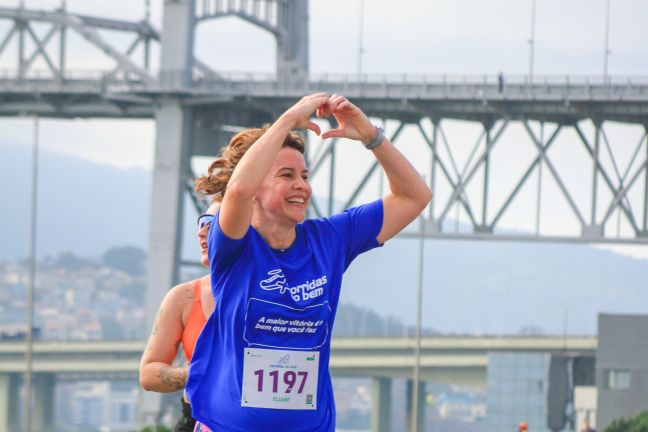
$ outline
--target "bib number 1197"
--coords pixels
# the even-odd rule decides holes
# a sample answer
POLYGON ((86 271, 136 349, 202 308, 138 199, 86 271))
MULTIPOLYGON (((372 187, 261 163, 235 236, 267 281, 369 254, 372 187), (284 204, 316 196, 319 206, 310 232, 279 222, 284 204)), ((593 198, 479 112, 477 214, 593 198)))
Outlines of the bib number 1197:
MULTIPOLYGON (((300 371, 296 372, 291 370, 285 371, 282 373, 276 369, 266 373, 271 380, 273 393, 280 393, 279 384, 279 376, 282 375, 282 380, 286 387, 284 393, 289 394, 292 392, 299 378, 300 380, 296 393, 302 393, 308 377, 308 372, 304 371, 300 371)), ((264 386, 264 375, 267 375, 263 368, 253 372, 258 378, 257 392, 263 392, 264 386)))
POLYGON ((242 397, 241 405, 247 407, 253 407, 283 409, 300 409, 311 410, 316 409, 316 402, 318 378, 319 352, 312 352, 265 349, 246 348, 244 354, 244 363, 242 397))

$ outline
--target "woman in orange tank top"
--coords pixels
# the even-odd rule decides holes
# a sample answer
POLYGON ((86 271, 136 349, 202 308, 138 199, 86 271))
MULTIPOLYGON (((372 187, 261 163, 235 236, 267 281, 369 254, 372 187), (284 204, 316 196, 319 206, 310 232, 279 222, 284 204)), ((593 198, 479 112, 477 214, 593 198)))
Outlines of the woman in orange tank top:
MULTIPOLYGON (((194 351, 196 341, 207 319, 214 310, 214 301, 211 290, 211 277, 207 276, 175 286, 167 294, 159 307, 155 323, 140 363, 140 384, 144 390, 166 393, 184 390, 188 374, 188 366, 194 351), (179 367, 173 365, 180 343, 188 363, 179 367)), ((201 251, 201 265, 209 267, 206 239, 209 227, 221 203, 215 201, 198 220, 198 235, 201 251)), ((182 415, 172 431, 176 432, 193 431, 195 421, 191 416, 191 407, 182 397, 182 415)))

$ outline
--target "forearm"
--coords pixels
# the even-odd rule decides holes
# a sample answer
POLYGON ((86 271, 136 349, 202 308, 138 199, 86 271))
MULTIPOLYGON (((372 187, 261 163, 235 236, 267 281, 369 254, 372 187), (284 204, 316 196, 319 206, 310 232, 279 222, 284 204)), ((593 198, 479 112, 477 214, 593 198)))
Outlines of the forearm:
POLYGON ((176 367, 160 362, 152 362, 142 367, 140 374, 140 384, 145 390, 165 393, 174 392, 184 389, 188 378, 188 366, 176 367))
POLYGON ((432 193, 418 173, 410 163, 386 138, 378 147, 373 150, 374 154, 382 166, 387 177, 391 192, 383 198, 383 205, 384 215, 382 227, 377 237, 378 243, 383 243, 396 235, 417 217, 425 207, 432 197, 432 193))
POLYGON ((250 148, 241 159, 236 167, 228 184, 228 191, 236 191, 237 199, 251 199, 256 191, 263 181, 271 167, 275 157, 281 148, 286 137, 294 127, 295 123, 290 115, 284 114, 271 125, 268 129, 250 148))
POLYGON ((388 181, 391 193, 396 197, 403 200, 417 204, 422 208, 428 203, 431 198, 431 191, 413 166, 397 148, 386 138, 385 138, 381 144, 372 151, 383 169, 388 181))

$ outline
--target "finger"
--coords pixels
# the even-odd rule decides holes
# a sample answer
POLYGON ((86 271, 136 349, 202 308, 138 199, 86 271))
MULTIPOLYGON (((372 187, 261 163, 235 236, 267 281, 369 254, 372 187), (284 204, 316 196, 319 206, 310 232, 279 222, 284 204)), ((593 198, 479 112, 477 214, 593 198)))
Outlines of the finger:
POLYGON ((328 99, 328 95, 323 92, 319 92, 321 93, 317 93, 309 95, 303 96, 300 101, 300 102, 308 104, 313 103, 317 103, 321 102, 322 99, 328 99))
POLYGON ((344 115, 352 115, 363 114, 361 110, 359 108, 349 101, 345 99, 344 101, 340 102, 340 103, 336 108, 336 113, 347 113, 344 115))
POLYGON ((304 108, 310 110, 311 114, 308 115, 315 114, 319 118, 330 115, 328 107, 328 97, 324 92, 320 96, 314 97, 314 95, 304 97, 303 104, 304 104, 304 108))
POLYGON ((319 136, 321 135, 321 131, 320 126, 313 122, 309 122, 306 126, 306 129, 308 129, 312 131, 318 135, 319 136))
POLYGON ((325 93, 320 93, 312 96, 311 101, 312 103, 316 103, 319 106, 328 106, 330 102, 329 101, 329 96, 325 93))
POLYGON ((344 96, 338 96, 336 95, 335 97, 331 99, 332 112, 335 112, 339 110, 342 104, 348 101, 344 96))
POLYGON ((332 113, 330 102, 327 97, 326 103, 324 104, 320 107, 322 116, 327 117, 329 117, 332 113))
POLYGON ((341 110, 341 109, 356 108, 352 103, 345 98, 344 100, 340 101, 339 105, 336 107, 341 110))
POLYGON ((337 104, 345 100, 347 100, 345 96, 335 94, 330 97, 331 102, 337 104))
POLYGON ((334 137, 344 138, 346 134, 344 129, 331 129, 331 130, 324 132, 321 136, 322 139, 326 139, 334 137))
POLYGON ((328 94, 324 92, 320 92, 305 96, 304 98, 314 98, 327 97, 328 99, 328 94))

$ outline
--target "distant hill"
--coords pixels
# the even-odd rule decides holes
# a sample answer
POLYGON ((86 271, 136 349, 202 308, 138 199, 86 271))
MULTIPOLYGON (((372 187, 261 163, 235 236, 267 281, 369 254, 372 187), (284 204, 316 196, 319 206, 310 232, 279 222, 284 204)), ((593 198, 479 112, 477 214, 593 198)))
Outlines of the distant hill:
MULTIPOLYGON (((425 264, 423 324, 444 333, 505 333, 532 332, 583 334, 596 334, 596 317, 599 312, 648 313, 648 260, 639 260, 583 245, 570 245, 432 240, 426 243, 425 264)), ((148 249, 149 201, 151 174, 144 170, 123 170, 43 150, 41 160, 38 251, 41 257, 69 250, 80 256, 99 256, 110 247, 130 245, 148 249)), ((401 320, 407 325, 414 324, 416 315, 415 300, 418 270, 418 244, 416 240, 392 240, 385 247, 359 257, 347 273, 341 301, 401 320)), ((12 259, 26 256, 28 243, 30 156, 30 147, 14 144, 0 144, 0 197, 2 204, 0 215, 0 258, 12 259)), ((196 255, 194 210, 186 205, 187 221, 183 249, 185 258, 194 259, 196 255)), ((362 320, 362 325, 372 326, 370 320, 362 320)), ((384 334, 383 330, 375 329, 374 334, 384 334)))
MULTIPOLYGON (((542 332, 550 334, 596 334, 598 312, 648 314, 648 260, 639 260, 584 245, 515 243, 472 241, 446 241, 434 240, 427 243, 425 250, 423 309, 423 324, 443 333, 472 333, 499 334, 525 332, 542 332)), ((418 272, 418 244, 416 240, 393 240, 381 249, 359 257, 346 274, 342 300, 371 309, 381 315, 389 314, 403 319, 405 323, 413 323, 416 316, 415 300, 418 272)))
MULTIPOLYGON (((39 257, 71 251, 80 256, 98 256, 111 247, 127 245, 148 249, 151 172, 141 169, 125 170, 61 154, 42 150, 39 159, 39 189, 37 251, 39 257)), ((31 174, 31 147, 22 144, 0 143, 0 198, 3 202, 0 217, 0 258, 13 258, 24 257, 28 254, 31 174)), ((195 230, 193 224, 196 212, 187 204, 187 219, 191 221, 185 231, 185 257, 195 258, 197 254, 194 239, 195 230)))

